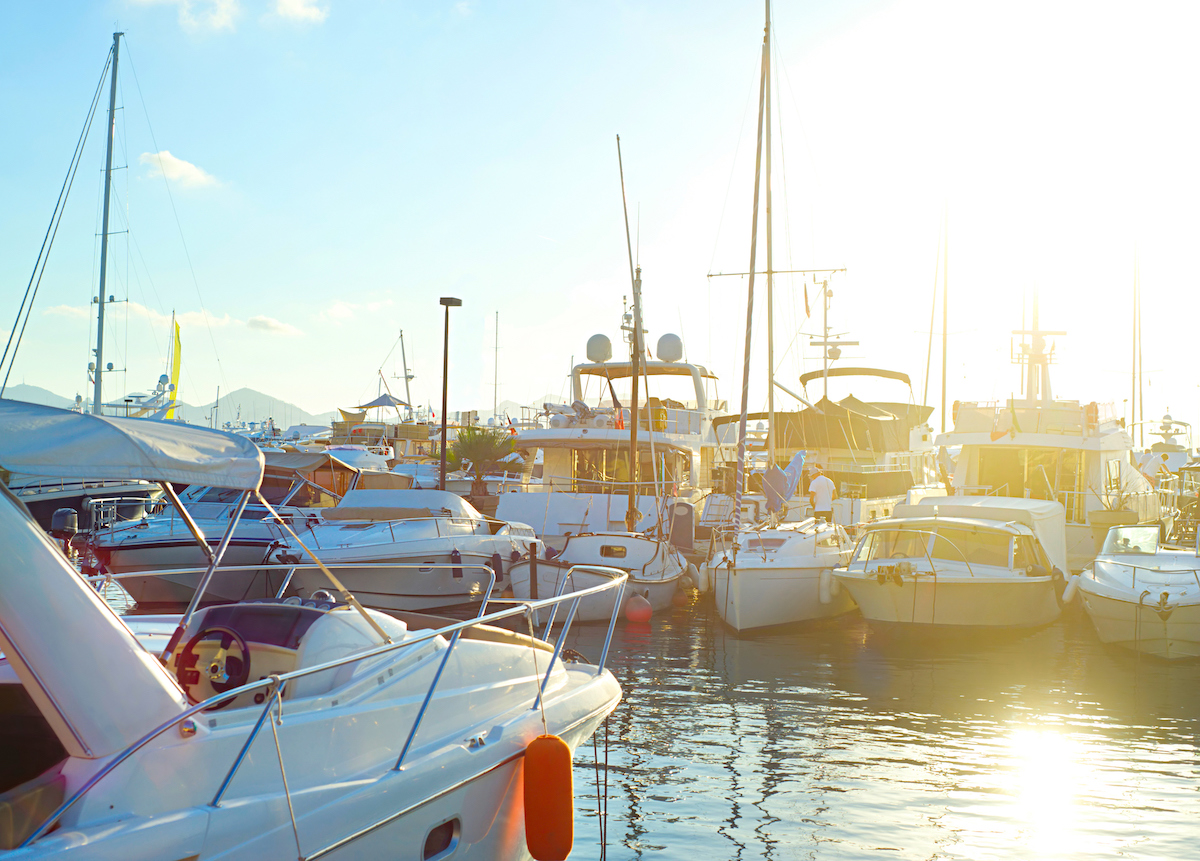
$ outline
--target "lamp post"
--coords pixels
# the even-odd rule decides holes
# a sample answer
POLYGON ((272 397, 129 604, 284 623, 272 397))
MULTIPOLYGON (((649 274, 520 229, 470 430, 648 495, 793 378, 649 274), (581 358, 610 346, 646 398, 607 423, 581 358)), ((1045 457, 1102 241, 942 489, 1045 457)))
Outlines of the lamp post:
POLYGON ((443 373, 440 460, 439 489, 444 491, 446 486, 447 440, 447 399, 449 316, 450 307, 460 307, 462 303, 461 299, 450 297, 442 297, 439 301, 445 308, 443 373))

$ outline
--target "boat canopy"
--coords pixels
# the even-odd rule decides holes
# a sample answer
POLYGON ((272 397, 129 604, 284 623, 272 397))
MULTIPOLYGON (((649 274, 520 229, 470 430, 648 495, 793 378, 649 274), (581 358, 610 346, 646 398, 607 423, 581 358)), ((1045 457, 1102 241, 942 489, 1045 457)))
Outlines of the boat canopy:
POLYGON ((810 382, 827 377, 862 376, 872 376, 896 380, 912 387, 909 376, 902 372, 883 369, 848 367, 841 367, 814 371, 802 374, 799 379, 802 386, 806 386, 810 382))
POLYGON ((994 496, 961 496, 939 497, 928 496, 913 504, 895 505, 892 518, 934 517, 974 518, 995 521, 1020 523, 1031 529, 1041 543, 1052 563, 1063 572, 1069 572, 1067 559, 1064 506, 1055 501, 994 496))
POLYGON ((242 436, 179 423, 145 419, 102 416, 0 398, 0 467, 13 472, 72 479, 154 480, 251 490, 259 488, 264 468, 264 457, 253 442, 242 436))
MULTIPOLYGON (((823 398, 815 404, 813 409, 805 409, 798 412, 775 412, 775 438, 777 447, 788 449, 847 449, 880 453, 906 451, 910 448, 909 432, 927 417, 932 408, 920 406, 867 403, 850 396, 838 402, 823 398), (899 414, 891 411, 897 407, 899 414)), ((720 436, 722 427, 739 421, 739 415, 718 417, 713 423, 720 436)), ((747 417, 754 421, 770 420, 769 413, 756 413, 747 417)))
POLYGON ((340 469, 355 472, 359 471, 330 454, 323 452, 310 453, 300 452, 270 451, 265 453, 265 468, 268 473, 276 475, 288 474, 297 472, 306 475, 322 468, 340 469))

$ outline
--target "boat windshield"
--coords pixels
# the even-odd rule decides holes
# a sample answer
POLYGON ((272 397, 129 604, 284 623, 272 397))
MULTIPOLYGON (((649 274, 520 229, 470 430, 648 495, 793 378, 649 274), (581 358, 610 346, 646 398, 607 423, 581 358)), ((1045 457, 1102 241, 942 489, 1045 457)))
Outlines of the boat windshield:
POLYGON ((986 565, 1008 567, 1011 536, 1006 533, 982 529, 952 528, 939 526, 931 555, 936 559, 951 561, 965 561, 973 565, 986 565))
POLYGON ((1109 530, 1102 549, 1102 555, 1119 554, 1152 554, 1157 553, 1160 533, 1157 525, 1151 526, 1124 526, 1114 527, 1109 530))
POLYGON ((865 536, 856 556, 856 561, 863 562, 890 559, 925 558, 929 533, 902 529, 884 529, 870 532, 865 536))

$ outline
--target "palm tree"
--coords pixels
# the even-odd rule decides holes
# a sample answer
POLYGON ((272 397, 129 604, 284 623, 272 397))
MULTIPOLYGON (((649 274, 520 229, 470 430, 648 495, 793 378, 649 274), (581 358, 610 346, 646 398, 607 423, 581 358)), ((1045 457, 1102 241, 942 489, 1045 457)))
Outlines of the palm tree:
POLYGON ((499 468, 504 459, 515 451, 514 439, 507 430, 497 428, 475 427, 463 427, 458 430, 457 435, 448 452, 458 463, 469 462, 473 480, 472 489, 472 496, 485 496, 486 492, 485 476, 499 468))

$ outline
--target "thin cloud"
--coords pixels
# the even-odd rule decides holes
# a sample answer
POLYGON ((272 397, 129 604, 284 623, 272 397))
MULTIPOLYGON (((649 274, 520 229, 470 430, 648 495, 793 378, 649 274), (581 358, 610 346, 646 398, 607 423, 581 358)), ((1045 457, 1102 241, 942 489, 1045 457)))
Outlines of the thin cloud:
POLYGON ((249 318, 246 323, 246 327, 250 329, 270 332, 279 334, 290 335, 299 335, 303 333, 295 327, 277 320, 273 318, 259 315, 249 318))
POLYGON ((141 5, 168 5, 177 7, 179 24, 185 29, 196 31, 206 30, 217 31, 222 30, 233 31, 241 9, 239 0, 133 0, 141 5))
MULTIPOLYGON (((291 325, 266 316, 255 316, 243 321, 227 313, 219 316, 202 310, 177 313, 173 316, 183 330, 200 331, 207 329, 219 329, 243 327, 247 329, 290 336, 303 334, 301 330, 291 325)), ((169 330, 172 315, 163 313, 131 300, 121 306, 130 317, 146 320, 151 327, 165 331, 169 330)), ((48 316, 55 316, 73 319, 90 319, 90 308, 64 305, 46 308, 42 313, 48 316)))
POLYGON ((65 305, 59 305, 47 308, 42 313, 48 316, 59 316, 74 319, 87 319, 90 317, 88 309, 65 305))
POLYGON ((294 21, 313 23, 322 23, 328 16, 328 10, 317 6, 313 0, 275 0, 275 14, 279 17, 294 21))
POLYGON ((460 2, 456 3, 454 7, 454 10, 459 16, 464 17, 471 15, 473 11, 471 3, 466 0, 460 0, 460 2))
POLYGON ((176 183, 183 188, 197 188, 221 185, 217 179, 197 166, 173 155, 167 149, 157 153, 144 153, 139 156, 139 162, 150 167, 150 176, 165 176, 168 180, 176 183))

